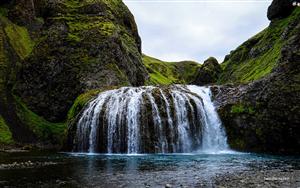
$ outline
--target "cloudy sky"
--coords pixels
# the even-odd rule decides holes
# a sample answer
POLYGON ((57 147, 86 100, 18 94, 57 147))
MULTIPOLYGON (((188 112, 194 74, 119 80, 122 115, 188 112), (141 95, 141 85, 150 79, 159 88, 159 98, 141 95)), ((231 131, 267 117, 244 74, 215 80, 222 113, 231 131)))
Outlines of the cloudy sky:
POLYGON ((125 4, 127 5, 134 15, 139 28, 139 32, 143 42, 143 53, 167 61, 195 60, 202 63, 208 57, 213 56, 222 62, 225 56, 243 42, 268 26, 269 22, 266 17, 267 9, 271 2, 270 0, 124 0, 125 4))

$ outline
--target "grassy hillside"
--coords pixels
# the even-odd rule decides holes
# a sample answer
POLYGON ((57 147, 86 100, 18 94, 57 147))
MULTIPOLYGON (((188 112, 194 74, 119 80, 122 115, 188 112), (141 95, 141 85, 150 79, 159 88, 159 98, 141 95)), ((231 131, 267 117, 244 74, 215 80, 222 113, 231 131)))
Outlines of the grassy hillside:
POLYGON ((144 55, 143 56, 143 62, 147 69, 150 76, 150 81, 146 84, 157 84, 161 85, 178 84, 190 83, 191 82, 195 79, 196 73, 198 69, 201 65, 197 63, 192 61, 172 62, 166 62, 144 55))
POLYGON ((283 46, 286 42, 289 37, 294 33, 296 28, 292 30, 293 26, 299 22, 300 13, 300 9, 295 9, 291 16, 284 19, 273 21, 268 28, 259 33, 244 43, 231 53, 227 56, 222 64, 224 70, 219 80, 219 83, 245 83, 257 80, 271 73, 272 69, 276 67, 278 59, 281 57, 281 50, 283 46))

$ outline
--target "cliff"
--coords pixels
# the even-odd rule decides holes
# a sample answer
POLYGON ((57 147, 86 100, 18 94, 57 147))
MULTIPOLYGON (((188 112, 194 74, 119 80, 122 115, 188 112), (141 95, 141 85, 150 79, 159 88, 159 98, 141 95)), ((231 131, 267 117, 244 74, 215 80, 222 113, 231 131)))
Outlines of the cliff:
POLYGON ((67 125, 67 115, 76 98, 81 94, 88 93, 92 90, 129 85, 136 86, 143 85, 148 79, 148 73, 142 62, 141 47, 141 42, 133 16, 121 0, 97 0, 93 1, 85 0, 55 0, 51 1, 21 0, 19 1, 1 1, 0 16, 0 81, 1 127, 17 142, 51 142, 56 143, 64 137, 67 125))

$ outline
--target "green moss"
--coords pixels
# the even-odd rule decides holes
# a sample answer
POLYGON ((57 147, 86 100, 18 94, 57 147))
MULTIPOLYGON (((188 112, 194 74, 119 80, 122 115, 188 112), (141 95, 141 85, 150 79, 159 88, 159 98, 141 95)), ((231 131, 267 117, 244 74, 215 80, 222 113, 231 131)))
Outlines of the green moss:
POLYGON ((74 103, 70 109, 68 113, 68 119, 70 120, 76 117, 85 105, 92 99, 98 95, 101 91, 102 90, 91 90, 85 93, 78 96, 74 103))
POLYGON ((232 106, 231 109, 231 113, 236 114, 248 113, 249 114, 254 114, 255 112, 254 108, 250 106, 242 104, 236 104, 232 106))
POLYGON ((121 27, 122 29, 121 35, 120 40, 121 38, 122 45, 126 50, 136 56, 140 56, 140 54, 138 50, 137 44, 135 40, 131 35, 126 32, 125 28, 121 27))
POLYGON ((52 123, 39 116, 27 108, 27 106, 22 102, 20 98, 16 97, 15 98, 16 102, 17 114, 20 119, 24 125, 28 127, 41 141, 51 141, 56 144, 60 144, 62 143, 64 138, 65 138, 67 127, 67 123, 63 122, 64 123, 52 123))
POLYGON ((7 17, 8 13, 8 9, 4 7, 0 7, 0 16, 4 16, 7 17))
POLYGON ((71 121, 77 116, 86 104, 94 98, 100 93, 106 90, 110 90, 119 88, 116 86, 112 86, 114 87, 107 87, 103 89, 99 90, 101 89, 90 90, 84 93, 77 97, 77 98, 70 109, 68 113, 68 120, 71 121))
POLYGON ((11 131, 10 131, 8 126, 2 116, 0 114, 0 143, 3 144, 12 144, 14 141, 12 137, 12 135, 11 131))
POLYGON ((149 82, 147 84, 151 85, 152 84, 157 84, 162 85, 190 83, 193 78, 195 77, 197 69, 199 68, 200 64, 191 61, 175 62, 166 62, 144 55, 143 56, 143 62, 148 71, 150 78, 149 82))
POLYGON ((69 30, 72 34, 75 34, 85 30, 89 30, 96 29, 100 34, 105 36, 112 35, 116 30, 116 26, 111 22, 105 22, 97 20, 98 21, 90 22, 86 22, 80 21, 82 22, 74 21, 75 22, 71 21, 68 22, 69 30))
POLYGON ((161 61, 157 59, 147 56, 143 56, 143 62, 147 69, 150 75, 150 84, 157 84, 166 85, 175 83, 180 82, 177 78, 175 67, 173 64, 166 62, 161 61))
POLYGON ((126 86, 130 85, 130 82, 129 82, 127 77, 124 72, 122 72, 116 64, 112 63, 106 65, 106 69, 111 71, 115 73, 115 75, 120 82, 120 83, 117 84, 120 86, 126 86))
POLYGON ((80 37, 79 37, 76 35, 69 33, 67 39, 72 42, 80 42, 81 41, 80 37))
POLYGON ((193 61, 184 61, 180 62, 175 62, 175 66, 181 80, 182 78, 183 82, 187 84, 190 83, 195 80, 196 75, 197 77, 197 72, 198 70, 201 66, 202 65, 198 63, 193 61))
POLYGON ((23 59, 27 57, 32 51, 34 46, 34 43, 31 39, 27 29, 24 27, 19 26, 12 23, 9 20, 2 17, 1 19, 6 25, 4 30, 9 39, 9 42, 16 52, 21 59, 23 59))

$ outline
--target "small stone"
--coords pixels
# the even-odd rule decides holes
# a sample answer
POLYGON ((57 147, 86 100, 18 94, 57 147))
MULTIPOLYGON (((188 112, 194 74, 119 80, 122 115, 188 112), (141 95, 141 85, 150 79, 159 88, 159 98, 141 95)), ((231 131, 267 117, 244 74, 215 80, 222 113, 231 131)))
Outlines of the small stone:
POLYGON ((172 185, 171 184, 167 184, 166 183, 165 188, 172 188, 172 185))

